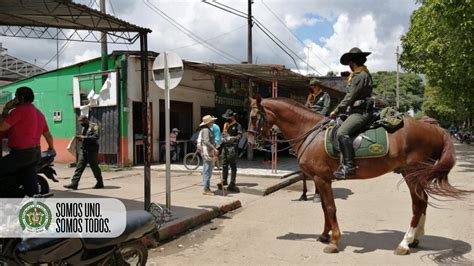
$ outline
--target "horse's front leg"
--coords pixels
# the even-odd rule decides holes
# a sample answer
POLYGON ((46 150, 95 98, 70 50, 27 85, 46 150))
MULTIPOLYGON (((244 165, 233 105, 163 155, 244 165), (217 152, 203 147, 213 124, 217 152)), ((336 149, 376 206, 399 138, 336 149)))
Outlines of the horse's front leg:
POLYGON ((336 253, 339 251, 337 245, 341 235, 339 227, 337 221, 336 212, 336 208, 332 189, 330 180, 326 180, 319 178, 315 179, 317 184, 321 199, 321 203, 325 212, 325 229, 322 236, 327 236, 329 230, 328 227, 332 232, 332 236, 330 240, 328 245, 322 250, 326 253, 336 253))
POLYGON ((306 201, 307 199, 307 181, 306 183, 307 179, 307 176, 304 174, 302 174, 303 188, 303 194, 300 196, 299 200, 302 201, 306 201))

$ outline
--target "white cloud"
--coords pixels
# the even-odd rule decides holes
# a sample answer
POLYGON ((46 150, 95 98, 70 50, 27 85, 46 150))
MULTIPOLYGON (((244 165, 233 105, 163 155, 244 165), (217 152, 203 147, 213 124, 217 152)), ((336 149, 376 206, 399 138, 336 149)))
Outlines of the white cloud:
MULTIPOLYGON (((310 64, 315 66, 323 75, 330 69, 339 71, 347 69, 339 64, 340 55, 355 46, 374 53, 369 56, 367 64, 372 71, 381 70, 392 70, 396 69, 394 52, 400 37, 407 29, 410 15, 416 6, 413 0, 388 0, 384 1, 374 0, 295 0, 289 5, 288 1, 274 0, 265 0, 263 6, 263 1, 254 1, 252 14, 285 44, 289 48, 295 52, 294 58, 299 69, 305 72, 308 49, 291 35, 287 28, 291 28, 294 32, 306 29, 314 30, 314 34, 309 34, 314 40, 305 40, 305 45, 311 45, 310 64), (332 35, 324 37, 317 31, 320 19, 334 22, 332 35), (286 27, 282 25, 280 20, 285 21, 286 27), (272 13, 278 14, 278 20, 272 13)), ((154 30, 148 37, 150 50, 159 52, 172 49, 185 59, 221 63, 235 63, 247 60, 247 35, 246 20, 201 2, 193 1, 147 0, 199 37, 199 41, 194 40, 179 30, 141 1, 113 0, 115 15, 123 20, 154 30), (214 50, 199 44, 203 40, 207 40, 214 50)), ((9 54, 31 62, 35 59, 43 65, 56 53, 56 41, 29 40, 3 37, 0 40, 9 50, 9 54), (40 53, 30 47, 45 47, 40 53)), ((296 68, 294 61, 276 46, 258 28, 254 27, 253 48, 254 62, 263 63, 282 64, 290 68, 296 68)), ((100 55, 100 44, 74 42, 69 45, 65 52, 61 55, 60 62, 62 66, 100 55)), ((139 40, 135 44, 127 46, 109 44, 109 53, 113 50, 139 50, 139 40)), ((246 1, 219 1, 247 13, 246 1)), ((88 5, 91 0, 73 0, 88 5)), ((55 67, 54 62, 46 66, 50 69, 55 67)), ((109 5, 108 12, 112 11, 109 5)))
POLYGON ((322 22, 322 19, 314 18, 309 17, 311 18, 306 17, 300 18, 294 16, 290 14, 286 15, 284 20, 286 25, 291 29, 294 29, 303 26, 312 26, 319 22, 322 22))

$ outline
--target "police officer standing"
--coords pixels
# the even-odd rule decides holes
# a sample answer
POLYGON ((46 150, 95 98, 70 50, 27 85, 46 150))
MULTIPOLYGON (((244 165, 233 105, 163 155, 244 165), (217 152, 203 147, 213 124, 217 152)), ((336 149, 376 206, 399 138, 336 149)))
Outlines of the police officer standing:
POLYGON ((104 188, 103 180, 100 168, 99 169, 98 161, 99 143, 98 145, 99 133, 99 126, 95 123, 90 122, 87 116, 80 116, 78 120, 83 128, 81 135, 76 135, 76 139, 81 142, 82 142, 82 146, 79 152, 79 157, 75 172, 71 180, 71 183, 63 186, 68 189, 77 190, 81 176, 88 163, 92 170, 97 182, 93 189, 100 189, 104 188))
POLYGON ((335 119, 339 113, 345 113, 349 115, 338 130, 336 135, 343 159, 341 165, 334 173, 336 179, 343 179, 355 175, 356 170, 356 166, 354 162, 354 151, 351 138, 370 122, 372 114, 372 103, 371 99, 373 87, 372 78, 366 66, 364 65, 370 52, 362 52, 359 48, 354 47, 347 53, 343 54, 340 60, 341 64, 350 66, 352 72, 348 79, 347 94, 331 114, 330 118, 335 119))
MULTIPOLYGON (((228 170, 230 164, 231 170, 231 178, 230 183, 227 188, 228 191, 238 192, 240 191, 236 185, 236 181, 237 169, 236 161, 238 153, 238 145, 239 141, 243 134, 242 130, 242 126, 236 121, 235 116, 237 114, 230 109, 227 109, 225 113, 222 116, 226 121, 223 128, 222 136, 221 140, 222 142, 221 146, 222 150, 223 170, 223 184, 227 186, 228 170)), ((220 190, 222 185, 218 184, 220 190)))
POLYGON ((305 106, 306 107, 325 116, 327 116, 329 112, 330 101, 330 97, 327 92, 322 91, 321 84, 320 86, 320 81, 313 77, 310 81, 310 92, 307 98, 307 100, 305 106))

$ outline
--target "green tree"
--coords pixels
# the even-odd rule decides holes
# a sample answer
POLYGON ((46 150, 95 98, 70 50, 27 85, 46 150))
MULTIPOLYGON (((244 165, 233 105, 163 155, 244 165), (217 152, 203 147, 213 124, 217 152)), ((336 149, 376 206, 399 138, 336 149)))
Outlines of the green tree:
POLYGON ((422 4, 411 16, 411 24, 408 32, 402 38, 403 51, 400 58, 400 63, 404 69, 412 72, 425 74, 428 87, 425 96, 426 101, 423 105, 423 109, 437 118, 450 120, 461 119, 471 126, 474 109, 474 89, 472 85, 474 81, 473 63, 474 59, 474 1, 470 0, 426 0, 417 2, 422 4))
MULTIPOLYGON (((400 73, 399 77, 400 97, 400 111, 405 112, 411 109, 413 109, 415 113, 421 110, 423 101, 424 85, 422 80, 419 75, 411 73, 400 73)), ((396 106, 396 72, 392 71, 392 72, 381 71, 372 74, 375 92, 391 106, 396 106)))

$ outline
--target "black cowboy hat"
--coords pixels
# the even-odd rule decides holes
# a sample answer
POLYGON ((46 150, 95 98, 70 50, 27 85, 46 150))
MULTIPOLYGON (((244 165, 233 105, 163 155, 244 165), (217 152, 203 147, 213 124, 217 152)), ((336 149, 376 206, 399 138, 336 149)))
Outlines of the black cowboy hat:
POLYGON ((229 119, 236 115, 237 114, 230 109, 227 109, 225 113, 221 116, 225 119, 229 119))
POLYGON ((353 58, 360 57, 366 57, 372 53, 370 52, 361 52, 363 51, 356 47, 353 48, 349 50, 351 51, 343 54, 340 59, 340 63, 343 65, 349 65, 353 58))

